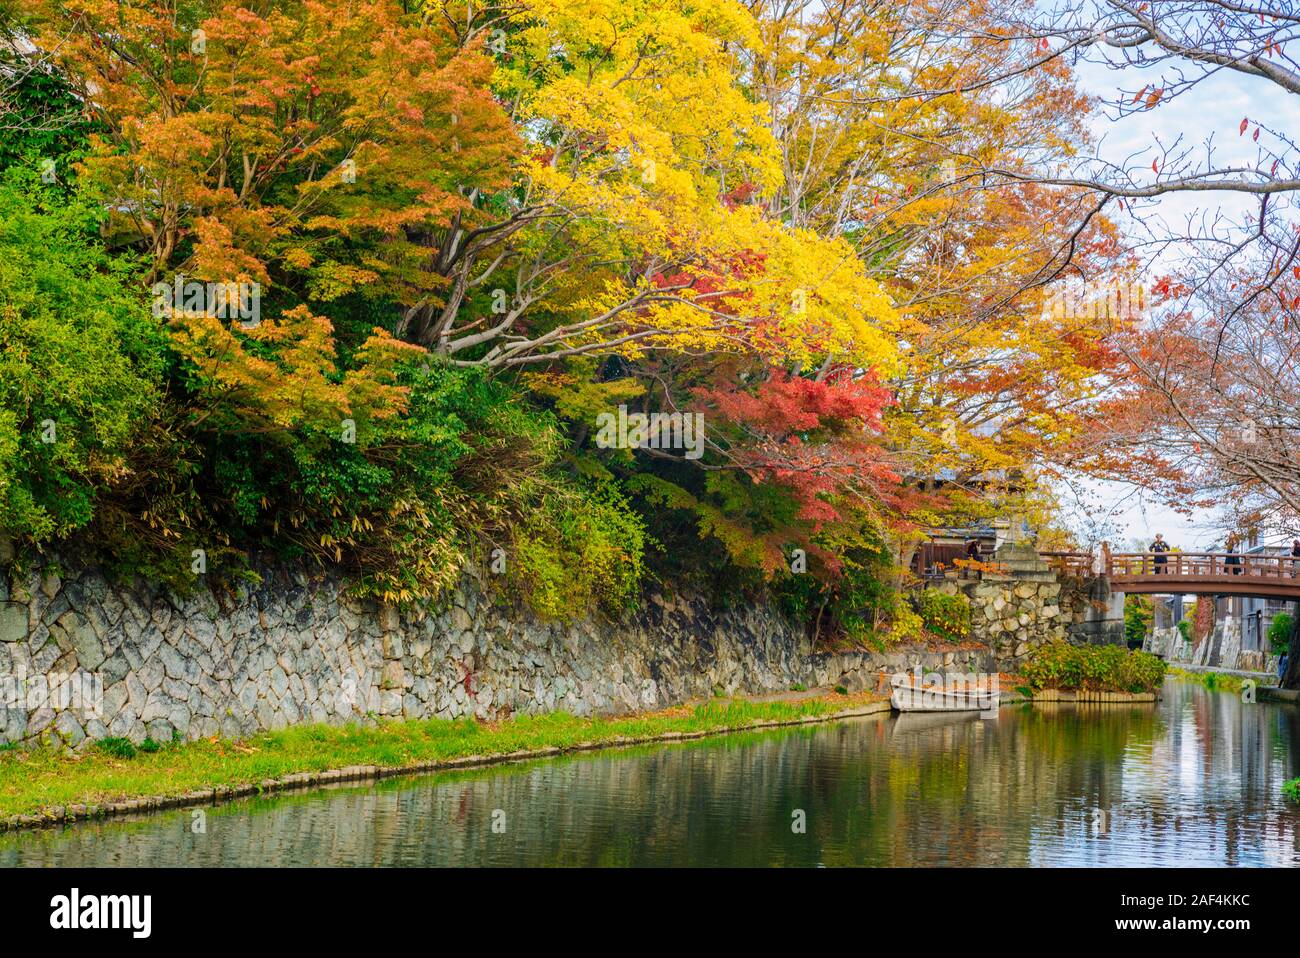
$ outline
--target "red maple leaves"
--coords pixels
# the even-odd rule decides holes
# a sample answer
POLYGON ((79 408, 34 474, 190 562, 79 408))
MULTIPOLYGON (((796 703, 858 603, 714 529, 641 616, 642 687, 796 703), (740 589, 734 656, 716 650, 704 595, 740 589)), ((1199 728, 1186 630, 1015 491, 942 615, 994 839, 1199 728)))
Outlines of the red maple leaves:
POLYGON ((777 372, 752 391, 729 388, 696 391, 728 425, 726 433, 731 438, 730 455, 757 482, 775 482, 789 489, 800 506, 796 518, 813 522, 815 530, 842 517, 835 504, 848 488, 869 486, 876 496, 887 497, 891 487, 900 482, 878 440, 884 409, 893 402, 889 392, 868 374, 854 378, 847 375, 818 380, 777 372))

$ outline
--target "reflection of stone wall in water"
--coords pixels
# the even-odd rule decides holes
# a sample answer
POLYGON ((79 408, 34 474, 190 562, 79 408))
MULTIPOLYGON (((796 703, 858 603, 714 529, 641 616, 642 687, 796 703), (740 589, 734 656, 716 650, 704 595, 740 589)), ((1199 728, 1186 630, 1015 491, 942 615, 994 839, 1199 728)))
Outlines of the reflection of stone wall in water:
MULTIPOLYGON (((1133 798, 1126 758, 1134 748, 1154 757, 1155 768, 1177 769, 1179 738, 1165 735, 1165 723, 1152 708, 1083 709, 1072 704, 1057 704, 1009 713, 993 724, 972 716, 908 715, 896 721, 875 718, 813 728, 737 735, 681 745, 640 748, 481 770, 242 802, 208 810, 204 834, 191 833, 191 810, 153 816, 140 828, 121 823, 87 823, 37 842, 29 834, 0 835, 0 868, 21 864, 76 867, 106 860, 129 866, 292 865, 296 864, 585 866, 632 865, 936 865, 1024 866, 1041 858, 1044 848, 1098 848, 1095 836, 1115 824, 1096 812, 1149 822, 1152 832, 1168 833, 1179 808, 1133 798), (793 811, 802 810, 807 833, 792 831, 793 811), (1085 781, 1088 805, 1076 800, 1085 781)), ((1215 746, 1204 762, 1205 773, 1223 776, 1249 758, 1248 767, 1282 775, 1283 761, 1240 711, 1195 714, 1215 746)), ((1226 844, 1258 845, 1269 817, 1253 815, 1226 844)))
MULTIPOLYGON (((734 736, 718 741, 546 761, 535 765, 331 790, 320 796, 285 796, 269 802, 249 801, 208 811, 204 834, 190 833, 190 811, 172 813, 166 840, 142 842, 127 828, 85 826, 77 842, 58 843, 45 852, 27 845, 25 864, 56 864, 70 868, 108 859, 124 866, 213 866, 251 860, 274 865, 314 864, 583 866, 640 865, 814 866, 821 864, 950 864, 955 851, 936 840, 931 816, 918 814, 913 792, 890 784, 903 779, 922 782, 929 810, 941 806, 948 815, 969 814, 971 793, 989 829, 1015 838, 968 849, 972 864, 1025 866, 1036 812, 1054 808, 1068 784, 1065 762, 1029 751, 1013 764, 1025 785, 1007 792, 1005 755, 1021 751, 1009 730, 999 742, 979 731, 977 717, 964 722, 949 719, 946 727, 918 734, 874 720, 829 728, 734 736), (791 831, 794 809, 803 810, 809 834, 791 831), (716 821, 718 808, 727 808, 727 824, 716 821), (860 815, 869 806, 870 826, 860 815)), ((19 864, 0 835, 0 868, 19 864)))
POLYGON ((113 585, 95 570, 61 571, 48 565, 15 579, 0 574, 0 678, 92 673, 102 679, 102 708, 54 708, 42 698, 0 701, 0 743, 46 738, 74 745, 108 736, 161 740, 243 735, 305 722, 339 723, 371 716, 413 718, 499 717, 512 713, 626 713, 710 698, 718 689, 729 695, 784 691, 793 685, 874 687, 879 670, 905 671, 915 667, 983 672, 988 659, 981 649, 934 652, 916 648, 812 655, 804 632, 764 604, 719 611, 698 597, 652 595, 638 612, 618 624, 589 618, 567 625, 544 621, 492 598, 493 582, 466 577, 443 610, 421 615, 348 599, 334 576, 264 569, 263 582, 220 604, 205 588, 184 599, 147 584, 113 585))

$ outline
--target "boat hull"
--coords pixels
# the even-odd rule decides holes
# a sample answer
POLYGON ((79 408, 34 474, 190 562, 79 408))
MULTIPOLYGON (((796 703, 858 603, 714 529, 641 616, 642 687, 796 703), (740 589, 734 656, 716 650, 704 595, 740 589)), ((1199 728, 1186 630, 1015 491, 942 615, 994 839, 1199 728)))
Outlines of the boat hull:
POLYGON ((952 712, 996 710, 999 706, 999 692, 983 690, 950 690, 935 688, 915 688, 908 686, 895 686, 891 694, 891 704, 894 709, 903 712, 952 712))

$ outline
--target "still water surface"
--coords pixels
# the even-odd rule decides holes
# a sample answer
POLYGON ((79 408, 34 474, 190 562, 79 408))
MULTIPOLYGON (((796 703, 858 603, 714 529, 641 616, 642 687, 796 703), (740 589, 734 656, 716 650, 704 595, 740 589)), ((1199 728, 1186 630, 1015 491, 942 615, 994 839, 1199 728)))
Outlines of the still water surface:
POLYGON ((969 717, 868 718, 834 725, 735 735, 688 744, 648 747, 245 801, 206 811, 206 833, 193 833, 191 810, 61 830, 0 836, 0 866, 505 865, 807 866, 1048 865, 1300 865, 1300 811, 1283 800, 1281 783, 1300 774, 1300 709, 1272 704, 1243 705, 1237 697, 1171 679, 1158 706, 1006 707, 995 721, 969 717), (801 811, 807 831, 794 830, 801 811))

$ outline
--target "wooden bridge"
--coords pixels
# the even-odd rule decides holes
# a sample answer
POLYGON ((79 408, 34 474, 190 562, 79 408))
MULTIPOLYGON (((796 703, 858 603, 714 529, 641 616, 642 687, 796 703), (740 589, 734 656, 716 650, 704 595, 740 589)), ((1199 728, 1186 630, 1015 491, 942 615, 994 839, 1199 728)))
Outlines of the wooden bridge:
POLYGON ((1112 553, 1107 561, 1088 553, 1062 552, 1042 552, 1041 557, 1060 573, 1087 578, 1102 574, 1108 578, 1113 591, 1122 593, 1232 595, 1300 600, 1300 557, 1252 554, 1172 552, 1160 553, 1112 553))

